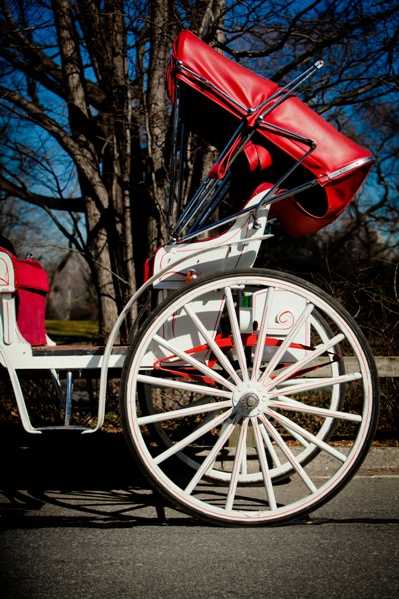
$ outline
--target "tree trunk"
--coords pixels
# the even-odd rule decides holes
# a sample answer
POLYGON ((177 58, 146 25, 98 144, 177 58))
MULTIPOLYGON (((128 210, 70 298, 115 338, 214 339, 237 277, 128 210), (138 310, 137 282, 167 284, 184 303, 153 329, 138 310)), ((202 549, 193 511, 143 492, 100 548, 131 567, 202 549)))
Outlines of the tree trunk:
POLYGON ((150 218, 148 227, 150 247, 153 251, 159 243, 167 239, 167 225, 165 213, 167 192, 165 188, 166 182, 166 171, 164 157, 166 134, 169 121, 165 83, 165 73, 170 46, 169 17, 169 4, 167 0, 152 0, 151 5, 150 19, 151 25, 150 31, 151 51, 148 75, 147 106, 146 124, 149 150, 149 167, 152 197, 155 205, 156 214, 155 218, 150 218))

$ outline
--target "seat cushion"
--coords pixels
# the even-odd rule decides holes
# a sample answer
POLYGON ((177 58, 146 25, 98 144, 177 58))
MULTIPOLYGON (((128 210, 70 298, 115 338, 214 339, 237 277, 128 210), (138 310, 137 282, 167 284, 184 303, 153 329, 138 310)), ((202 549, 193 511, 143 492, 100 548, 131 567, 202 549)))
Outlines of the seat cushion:
POLYGON ((15 284, 17 289, 27 289, 40 291, 48 293, 49 289, 49 284, 47 272, 37 260, 29 259, 23 260, 15 259, 14 263, 15 275, 15 284))
POLYGON ((9 255, 13 264, 15 280, 16 296, 17 326, 22 336, 33 346, 42 346, 47 344, 45 324, 45 318, 47 295, 49 291, 49 282, 47 272, 37 260, 31 259, 20 260, 7 249, 1 248, 0 249, 9 255))

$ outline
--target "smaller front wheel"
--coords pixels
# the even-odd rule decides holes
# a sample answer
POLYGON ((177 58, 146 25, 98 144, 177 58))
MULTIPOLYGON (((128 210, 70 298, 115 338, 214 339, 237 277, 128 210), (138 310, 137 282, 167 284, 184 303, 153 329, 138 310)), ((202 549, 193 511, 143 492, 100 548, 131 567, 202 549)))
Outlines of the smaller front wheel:
POLYGON ((276 523, 313 510, 337 493, 356 471, 367 451, 376 426, 378 398, 375 365, 364 337, 350 316, 321 290, 295 277, 271 271, 253 270, 245 273, 230 273, 201 280, 167 300, 145 324, 130 351, 123 374, 122 416, 126 435, 140 463, 157 489, 185 511, 209 520, 235 524, 276 523))

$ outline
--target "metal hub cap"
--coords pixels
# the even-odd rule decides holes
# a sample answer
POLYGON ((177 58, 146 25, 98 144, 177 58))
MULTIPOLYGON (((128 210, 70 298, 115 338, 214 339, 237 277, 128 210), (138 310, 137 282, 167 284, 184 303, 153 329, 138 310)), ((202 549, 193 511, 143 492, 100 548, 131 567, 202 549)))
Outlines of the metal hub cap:
POLYGON ((259 400, 258 396, 254 393, 248 393, 241 397, 241 398, 239 403, 241 408, 245 409, 249 411, 250 411, 258 406, 259 402, 259 400))
POLYGON ((263 386, 257 383, 247 382, 237 387, 232 398, 233 406, 240 411, 241 415, 245 417, 251 417, 256 416, 263 412, 268 403, 268 396, 263 386))

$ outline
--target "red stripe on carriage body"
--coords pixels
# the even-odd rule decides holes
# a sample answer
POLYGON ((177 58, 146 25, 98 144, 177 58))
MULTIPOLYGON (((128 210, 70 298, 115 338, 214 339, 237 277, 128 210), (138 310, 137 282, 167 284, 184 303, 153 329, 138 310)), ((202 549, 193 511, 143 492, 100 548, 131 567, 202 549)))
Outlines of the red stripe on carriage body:
MULTIPOLYGON (((166 372, 182 378, 187 381, 205 383, 209 385, 216 385, 215 380, 205 375, 199 375, 190 373, 190 368, 186 367, 180 370, 163 365, 178 357, 175 355, 171 355, 155 361, 153 366, 154 370, 166 372)), ((231 336, 224 337, 216 334, 215 341, 220 348, 230 348, 235 345, 231 336)), ((254 347, 258 340, 258 336, 254 333, 249 334, 242 334, 242 340, 245 347, 254 347)), ((207 352, 212 351, 207 344, 203 344, 184 350, 187 354, 191 355, 197 353, 207 352)), ((265 340, 265 346, 277 347, 282 344, 282 340, 277 338, 267 337, 265 340)), ((288 346, 292 349, 312 350, 315 348, 299 343, 292 343, 288 346)), ((320 368, 320 364, 316 366, 304 369, 295 375, 311 372, 314 368, 320 368)), ((217 364, 217 360, 207 360, 207 365, 211 368, 217 364)))
MULTIPOLYGON (((214 338, 219 348, 230 348, 234 346, 234 344, 232 336, 223 336, 219 334, 214 338)), ((241 335, 244 347, 254 347, 259 339, 256 333, 245 333, 241 335)), ((189 355, 197 353, 200 353, 211 350, 208 344, 201 344, 185 350, 183 351, 189 355)), ((265 342, 265 346, 278 347, 284 342, 282 340, 274 337, 266 337, 265 342)), ((308 346, 304 344, 293 342, 288 346, 292 349, 313 350, 314 346, 308 346)), ((176 355, 171 355, 156 361, 159 362, 168 361, 176 358, 176 355)))

